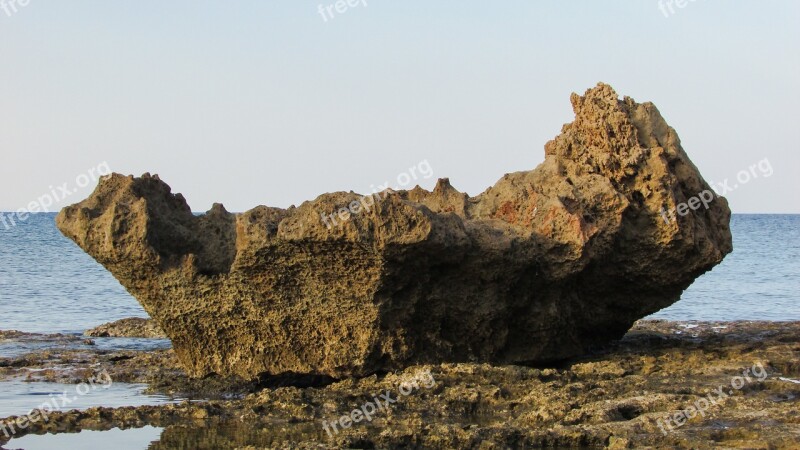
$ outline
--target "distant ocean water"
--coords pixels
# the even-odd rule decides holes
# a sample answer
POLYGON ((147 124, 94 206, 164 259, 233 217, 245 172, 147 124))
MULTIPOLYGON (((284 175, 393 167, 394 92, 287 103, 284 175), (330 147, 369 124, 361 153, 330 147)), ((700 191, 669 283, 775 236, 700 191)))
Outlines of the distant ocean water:
MULTIPOLYGON (((27 221, 9 229, 0 226, 0 329, 47 333, 78 333, 106 322, 133 316, 146 317, 144 310, 109 273, 58 231, 54 224, 55 213, 32 215, 27 221)), ((731 223, 734 239, 734 252, 726 257, 723 263, 701 277, 685 292, 679 302, 650 317, 674 320, 800 320, 800 305, 798 301, 800 286, 800 215, 734 215, 731 223)))
POLYGON ((697 279, 683 294, 680 301, 650 317, 677 320, 748 320, 793 321, 800 320, 800 215, 767 215, 733 214, 731 222, 734 250, 717 266, 697 279))
POLYGON ((42 333, 79 332, 107 322, 127 317, 148 317, 141 306, 105 269, 58 231, 55 225, 55 213, 31 214, 26 221, 7 229, 0 223, 0 309, 0 329, 42 333))

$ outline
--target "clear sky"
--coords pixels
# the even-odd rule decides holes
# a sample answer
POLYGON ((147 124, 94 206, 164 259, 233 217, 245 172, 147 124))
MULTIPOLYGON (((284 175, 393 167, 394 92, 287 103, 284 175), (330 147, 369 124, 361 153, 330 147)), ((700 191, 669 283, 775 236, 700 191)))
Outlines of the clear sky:
POLYGON ((337 13, 332 0, 186 1, 28 0, 0 1, 0 45, 0 211, 21 208, 65 184, 72 193, 49 210, 87 197, 96 183, 77 189, 89 172, 104 162, 116 173, 157 173, 186 198, 194 211, 206 211, 216 200, 235 212, 263 204, 284 207, 339 189, 365 193, 386 182, 400 188, 397 177, 426 160, 434 175, 417 181, 430 190, 438 177, 449 177, 455 187, 475 196, 508 172, 532 169, 543 160, 543 145, 573 118, 568 96, 603 81, 639 101, 653 101, 679 134, 688 153, 708 181, 735 180, 739 172, 767 158, 774 173, 752 178, 727 194, 734 212, 800 212, 798 130, 800 123, 800 1, 689 1, 683 8, 654 0, 606 1, 446 1, 368 0, 337 13))

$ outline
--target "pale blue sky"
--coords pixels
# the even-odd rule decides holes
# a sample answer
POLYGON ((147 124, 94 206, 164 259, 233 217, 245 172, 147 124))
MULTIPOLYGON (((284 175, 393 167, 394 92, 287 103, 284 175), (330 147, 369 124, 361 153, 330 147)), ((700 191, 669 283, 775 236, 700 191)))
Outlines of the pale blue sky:
MULTIPOLYGON (((454 186, 475 196, 508 172, 531 169, 543 160, 543 145, 573 118, 568 96, 604 81, 639 101, 653 101, 680 135, 685 148, 708 181, 734 180, 739 171, 767 157, 775 171, 771 177, 752 179, 726 194, 735 212, 800 212, 796 183, 800 179, 797 131, 800 115, 800 1, 694 1, 665 18, 657 0, 549 2, 517 1, 494 2, 370 0, 324 21, 317 8, 332 1, 185 1, 32 0, 9 16, 0 9, 0 188, 0 211, 23 207, 66 181, 74 187, 76 178, 104 161, 117 173, 158 173, 199 212, 219 201, 235 212, 261 204, 285 207, 333 190, 369 191, 427 159, 435 175, 419 184, 431 189, 437 177, 449 177, 454 186)), ((78 191, 55 206, 77 202, 89 194, 93 185, 78 191)))

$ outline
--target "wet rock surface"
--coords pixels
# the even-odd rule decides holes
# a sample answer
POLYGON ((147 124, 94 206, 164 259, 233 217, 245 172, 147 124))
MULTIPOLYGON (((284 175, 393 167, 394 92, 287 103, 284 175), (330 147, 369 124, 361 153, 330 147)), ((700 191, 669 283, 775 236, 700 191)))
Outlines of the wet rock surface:
POLYGON ((101 371, 115 382, 124 383, 148 383, 147 393, 159 394, 183 398, 228 398, 240 396, 257 388, 257 383, 232 377, 223 378, 211 376, 200 379, 188 378, 178 362, 172 349, 125 350, 103 350, 83 343, 82 339, 57 335, 46 335, 26 334, 28 340, 50 343, 51 347, 42 350, 13 357, 0 357, 0 381, 17 380, 71 384, 80 384, 101 371))
MULTIPOLYGON (((342 380, 314 387, 264 387, 217 381, 231 398, 132 408, 93 408, 83 412, 54 412, 47 423, 35 423, 17 435, 149 426, 165 427, 156 449, 215 448, 431 448, 436 449, 469 448, 727 448, 800 449, 800 323, 750 322, 689 322, 639 321, 621 341, 597 350, 594 354, 548 367, 454 363, 412 366, 400 371, 342 380), (344 428, 341 420, 387 392, 395 402, 344 428), (712 398, 701 414, 690 408, 712 398), (335 431, 330 423, 340 422, 335 431)), ((125 352, 130 358, 90 352, 64 356, 57 365, 47 361, 37 365, 31 357, 3 359, 2 367, 35 370, 49 365, 53 371, 95 368, 121 377, 139 367, 144 369, 132 379, 151 380, 184 392, 192 381, 180 368, 171 349, 152 352, 125 352)), ((14 448, 13 441, 3 448, 14 448)))
POLYGON ((731 251, 730 212, 724 197, 702 204, 690 201, 709 188, 685 153, 676 134, 652 104, 619 98, 609 85, 601 84, 571 99, 576 118, 545 146, 546 160, 534 170, 508 174, 482 194, 470 198, 441 178, 432 193, 421 188, 366 196, 342 192, 326 194, 289 210, 262 206, 234 215, 217 203, 207 214, 195 217, 184 199, 156 176, 129 177, 115 174, 103 180, 87 200, 63 209, 57 217, 58 228, 105 267, 134 295, 173 343, 176 356, 190 377, 218 374, 256 380, 266 376, 341 378, 374 374, 420 364, 484 362, 496 364, 555 361, 575 357, 594 347, 622 337, 635 321, 677 301, 682 291, 731 251))
POLYGON ((168 337, 164 333, 152 319, 140 318, 127 318, 101 325, 85 332, 85 336, 98 337, 127 337, 150 338, 164 338, 168 337))

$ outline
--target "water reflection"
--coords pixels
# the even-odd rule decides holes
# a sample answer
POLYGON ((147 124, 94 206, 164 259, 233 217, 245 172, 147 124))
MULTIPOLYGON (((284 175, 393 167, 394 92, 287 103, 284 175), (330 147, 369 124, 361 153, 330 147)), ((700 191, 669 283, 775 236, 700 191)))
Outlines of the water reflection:
POLYGON ((13 439, 4 446, 0 450, 24 449, 26 450, 53 449, 75 450, 82 449, 145 450, 212 450, 253 446, 257 448, 273 448, 289 442, 308 441, 327 442, 326 435, 313 423, 283 423, 266 426, 249 424, 238 422, 174 425, 163 428, 148 426, 136 429, 114 429, 106 431, 84 431, 76 433, 66 433, 39 435, 28 435, 13 439))
POLYGON ((237 421, 213 424, 199 425, 178 425, 166 427, 161 435, 159 441, 150 445, 149 450, 171 450, 186 449, 207 450, 225 448, 239 448, 245 446, 253 446, 257 448, 269 448, 278 447, 287 442, 314 441, 325 443, 327 439, 320 427, 314 423, 278 423, 266 426, 249 424, 237 421))
POLYGON ((27 435, 11 441, 1 448, 11 450, 22 449, 27 450, 82 449, 141 450, 151 448, 151 444, 157 441, 163 429, 149 426, 143 428, 122 430, 116 429, 105 431, 83 431, 79 433, 72 433, 37 435, 27 435))
POLYGON ((85 409, 97 406, 112 407, 154 405, 169 403, 179 401, 166 396, 144 394, 143 392, 148 386, 144 384, 114 383, 109 386, 96 385, 94 389, 85 389, 85 396, 76 390, 77 385, 45 382, 25 382, 20 380, 4 381, 0 393, 0 417, 25 414, 44 403, 55 401, 60 410, 85 409), (68 398, 62 398, 65 391, 68 398), (63 401, 68 403, 61 406, 63 401))

